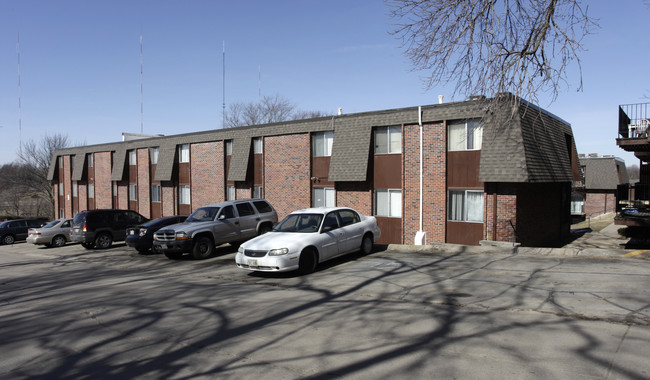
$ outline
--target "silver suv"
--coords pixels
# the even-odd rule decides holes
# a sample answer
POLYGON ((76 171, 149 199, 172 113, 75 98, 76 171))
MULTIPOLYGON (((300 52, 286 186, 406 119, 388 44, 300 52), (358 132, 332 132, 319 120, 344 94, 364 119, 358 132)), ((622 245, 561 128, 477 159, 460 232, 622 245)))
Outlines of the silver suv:
POLYGON ((262 199, 248 199, 227 202, 201 207, 196 210, 182 223, 172 225, 158 230, 154 235, 154 250, 162 252, 170 259, 178 259, 185 254, 190 254, 196 259, 205 259, 212 255, 216 246, 226 243, 237 245, 253 237, 270 231, 277 220, 277 213, 267 201, 262 199))

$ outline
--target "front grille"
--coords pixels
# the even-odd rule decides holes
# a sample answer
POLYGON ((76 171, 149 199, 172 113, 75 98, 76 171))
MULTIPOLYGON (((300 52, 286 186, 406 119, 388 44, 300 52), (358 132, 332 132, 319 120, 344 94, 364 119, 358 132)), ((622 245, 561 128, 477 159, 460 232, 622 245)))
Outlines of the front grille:
POLYGON ((255 257, 257 258, 266 256, 267 252, 268 251, 252 250, 245 250, 244 253, 245 256, 250 257, 255 257))
POLYGON ((156 240, 161 241, 174 241, 175 239, 175 232, 173 231, 160 231, 155 233, 155 236, 156 240))

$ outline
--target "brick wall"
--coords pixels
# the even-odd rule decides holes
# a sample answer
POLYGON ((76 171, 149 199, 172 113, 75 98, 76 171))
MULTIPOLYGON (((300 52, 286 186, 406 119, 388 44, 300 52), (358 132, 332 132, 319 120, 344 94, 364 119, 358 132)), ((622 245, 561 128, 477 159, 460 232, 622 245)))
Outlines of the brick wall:
POLYGON ((191 156, 191 203, 193 209, 207 205, 221 202, 225 200, 224 158, 223 142, 213 142, 194 144, 190 148, 191 156))
POLYGON ((95 208, 112 208, 112 188, 111 175, 112 169, 111 156, 111 152, 99 152, 94 154, 95 176, 95 208))
MULTIPOLYGON (((446 135, 444 123, 422 125, 424 137, 423 144, 424 153, 423 170, 423 230, 427 235, 427 243, 438 243, 445 242, 446 214, 446 135)), ((403 139, 404 147, 404 188, 403 193, 404 211, 403 220, 404 242, 413 242, 415 235, 419 228, 420 180, 419 125, 407 125, 404 129, 403 139)))
POLYGON ((177 198, 176 189, 170 181, 165 181, 161 183, 162 211, 162 216, 173 216, 177 214, 176 209, 175 203, 177 198))
MULTIPOLYGON (((72 169, 70 156, 64 156, 64 176, 63 180, 64 186, 64 209, 65 215, 72 215, 72 188, 71 175, 72 169)), ((54 210, 56 211, 54 215, 59 216, 58 210, 54 210)))
POLYGON ((148 147, 143 149, 138 149, 136 153, 137 155, 137 165, 138 207, 138 212, 147 218, 151 218, 150 184, 149 169, 149 151, 148 147))
POLYGON ((487 240, 510 242, 515 242, 516 238, 513 226, 517 227, 517 191, 515 187, 507 184, 497 184, 491 183, 486 186, 487 189, 484 200, 485 213, 484 216, 485 224, 484 228, 485 230, 484 238, 487 240))
POLYGON ((310 139, 309 134, 297 134, 295 135, 272 136, 265 138, 265 185, 265 197, 274 207, 278 213, 279 220, 283 218, 292 211, 310 206, 310 139))
POLYGON ((615 199, 615 194, 611 193, 590 193, 592 192, 586 194, 586 197, 584 207, 586 217, 592 217, 600 215, 607 213, 615 212, 616 208, 615 199))
POLYGON ((336 184, 336 206, 353 208, 364 215, 372 215, 372 200, 373 194, 372 189, 369 183, 349 182, 340 182, 336 184))

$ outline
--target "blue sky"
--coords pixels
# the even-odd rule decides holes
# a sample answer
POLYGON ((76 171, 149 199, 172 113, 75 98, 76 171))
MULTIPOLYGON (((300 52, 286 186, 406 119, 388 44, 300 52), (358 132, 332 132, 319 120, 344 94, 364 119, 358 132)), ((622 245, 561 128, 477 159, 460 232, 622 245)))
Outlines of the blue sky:
MULTIPOLYGON (((402 53, 399 40, 388 34, 392 24, 383 1, 273 1, 69 0, 47 1, 25 0, 0 0, 0 165, 14 161, 20 140, 39 140, 45 133, 65 133, 77 145, 120 141, 122 132, 141 132, 140 61, 140 34, 143 38, 144 96, 143 133, 168 135, 221 128, 224 83, 222 79, 222 45, 226 47, 225 103, 257 101, 260 95, 280 95, 294 102, 299 109, 335 113, 340 106, 345 114, 437 103, 439 93, 452 101, 453 85, 438 86, 426 92, 420 78, 427 73, 414 71, 402 53), (20 88, 22 112, 18 108, 18 34, 20 39, 20 88)), ((552 104, 547 96, 541 96, 539 105, 571 123, 580 153, 612 154, 623 158, 629 166, 639 161, 616 146, 618 104, 650 102, 650 83, 647 67, 650 57, 647 27, 650 9, 642 0, 627 0, 618 2, 598 1, 590 5, 590 16, 597 18, 601 28, 583 41, 587 51, 582 54, 583 92, 576 92, 579 82, 576 66, 571 68, 568 86, 552 104)))

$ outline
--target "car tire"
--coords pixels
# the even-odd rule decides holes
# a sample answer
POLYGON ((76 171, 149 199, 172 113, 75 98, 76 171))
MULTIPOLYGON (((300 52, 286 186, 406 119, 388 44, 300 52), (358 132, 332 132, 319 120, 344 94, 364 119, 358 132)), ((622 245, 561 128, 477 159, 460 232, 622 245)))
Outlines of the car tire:
POLYGON ((299 271, 302 275, 313 273, 317 267, 318 261, 316 252, 312 249, 306 249, 301 252, 299 260, 299 271))
POLYGON ((370 254, 372 252, 373 246, 373 239, 371 234, 368 233, 363 236, 360 248, 360 252, 364 255, 370 254))
POLYGON ((85 242, 81 243, 82 246, 87 249, 91 249, 94 248, 95 243, 93 242, 85 242))
POLYGON ((2 244, 6 245, 10 245, 14 243, 15 242, 15 238, 13 235, 9 234, 4 236, 3 235, 1 242, 2 240, 2 244))
POLYGON ((194 243, 192 253, 193 258, 200 260, 208 258, 211 256, 214 250, 214 242, 208 237, 204 236, 198 238, 194 243))
POLYGON ((173 260, 178 260, 182 258, 182 253, 164 253, 167 258, 173 260))
POLYGON ((96 237, 95 242, 95 246, 99 249, 105 249, 109 248, 112 244, 113 239, 110 235, 105 233, 101 233, 96 237))
POLYGON ((61 235, 57 235, 52 239, 51 246, 54 247, 60 247, 64 245, 65 245, 67 240, 65 236, 61 235))

